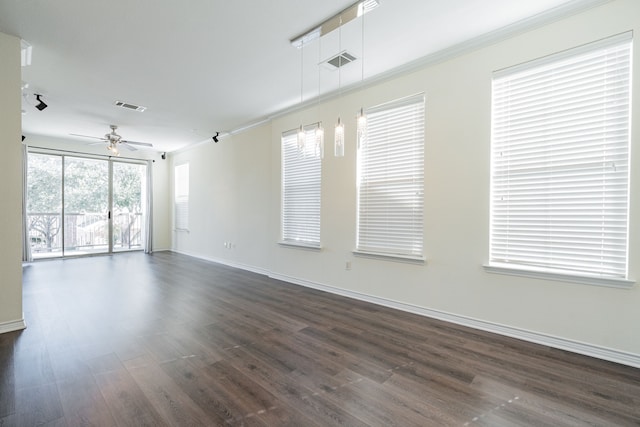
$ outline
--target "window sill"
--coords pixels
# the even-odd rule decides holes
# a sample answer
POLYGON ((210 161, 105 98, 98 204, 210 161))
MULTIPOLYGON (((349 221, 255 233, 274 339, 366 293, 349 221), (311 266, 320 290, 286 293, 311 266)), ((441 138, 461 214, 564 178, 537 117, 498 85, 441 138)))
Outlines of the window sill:
POLYGON ((397 254, 392 254, 373 252, 364 251, 358 250, 353 250, 352 253, 356 256, 366 258, 376 259, 390 261, 401 262, 413 264, 424 265, 426 264, 426 259, 421 256, 417 256, 397 254))
POLYGON ((574 283, 623 289, 631 289, 634 285, 636 281, 620 278, 612 278, 597 276, 585 276, 556 272, 542 269, 528 268, 520 266, 514 266, 506 264, 486 264, 482 266, 486 272, 494 274, 500 274, 541 279, 546 280, 553 280, 574 283))
POLYGON ((322 250, 322 246, 318 245, 314 245, 309 243, 299 242, 284 241, 280 241, 279 240, 278 245, 285 247, 315 251, 320 251, 322 250))

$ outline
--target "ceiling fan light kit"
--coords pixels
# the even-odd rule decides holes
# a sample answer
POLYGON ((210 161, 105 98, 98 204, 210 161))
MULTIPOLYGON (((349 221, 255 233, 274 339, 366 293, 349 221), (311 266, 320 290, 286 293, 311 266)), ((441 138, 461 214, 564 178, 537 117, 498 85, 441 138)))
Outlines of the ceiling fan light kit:
POLYGON ((104 137, 99 137, 77 134, 69 134, 75 136, 86 138, 98 139, 107 143, 107 150, 111 151, 114 155, 119 156, 120 153, 118 148, 121 146, 131 151, 136 151, 137 149, 134 145, 146 147, 150 147, 154 146, 150 143, 133 141, 123 139, 120 135, 116 133, 118 126, 116 125, 110 125, 111 132, 104 135, 104 137))
POLYGON ((109 142, 107 146, 107 149, 112 152, 115 156, 119 156, 120 154, 120 153, 117 148, 117 143, 113 142, 109 142))

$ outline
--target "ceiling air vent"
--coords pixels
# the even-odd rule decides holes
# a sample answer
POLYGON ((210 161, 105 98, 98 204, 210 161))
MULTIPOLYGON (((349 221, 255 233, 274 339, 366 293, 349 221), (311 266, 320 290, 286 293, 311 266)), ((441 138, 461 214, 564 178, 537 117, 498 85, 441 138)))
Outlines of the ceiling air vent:
POLYGON ((146 107, 132 104, 120 101, 115 101, 114 104, 115 106, 119 107, 136 111, 142 112, 146 110, 146 107))
POLYGON ((344 51, 324 62, 328 65, 336 69, 346 65, 356 60, 356 57, 345 51, 344 51))

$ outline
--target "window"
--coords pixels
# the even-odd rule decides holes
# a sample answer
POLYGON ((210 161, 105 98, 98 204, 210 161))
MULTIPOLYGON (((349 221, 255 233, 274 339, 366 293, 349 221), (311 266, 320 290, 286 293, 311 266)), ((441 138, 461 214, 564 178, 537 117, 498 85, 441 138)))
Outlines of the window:
POLYGON ((281 142, 282 150, 282 243, 320 248, 321 174, 321 144, 316 142, 316 130, 320 128, 318 123, 304 128, 304 139, 302 148, 298 146, 298 132, 294 130, 283 133, 281 142))
POLYGON ((189 224, 189 164, 187 163, 175 166, 174 183, 174 202, 175 214, 174 212, 175 229, 184 231, 188 230, 189 224))
POLYGON ((631 35, 623 35, 496 73, 493 77, 491 219, 490 265, 548 274, 558 278, 597 278, 594 283, 609 279, 626 279, 627 263, 629 176, 631 35))
POLYGON ((424 95, 421 94, 365 110, 367 118, 366 131, 366 139, 358 149, 358 190, 357 235, 356 252, 421 259, 423 255, 423 235, 424 151, 424 95))

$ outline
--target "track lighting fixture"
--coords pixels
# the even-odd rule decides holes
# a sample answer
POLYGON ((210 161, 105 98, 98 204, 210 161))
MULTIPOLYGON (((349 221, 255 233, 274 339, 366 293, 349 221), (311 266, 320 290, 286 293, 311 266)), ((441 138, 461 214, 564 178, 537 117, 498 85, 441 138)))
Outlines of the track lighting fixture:
POLYGON ((218 137, 220 133, 218 132, 216 132, 216 135, 212 137, 213 141, 216 143, 218 143, 219 140, 218 137))
POLYGON ((48 107, 48 105, 41 100, 41 96, 43 95, 37 94, 33 94, 35 95, 38 102, 38 104, 34 107, 41 111, 48 107))
POLYGON ((168 153, 164 152, 162 153, 161 154, 161 158, 162 160, 166 160, 166 154, 168 153))
POLYGON ((21 141, 23 142, 26 138, 23 134, 21 137, 21 141))

